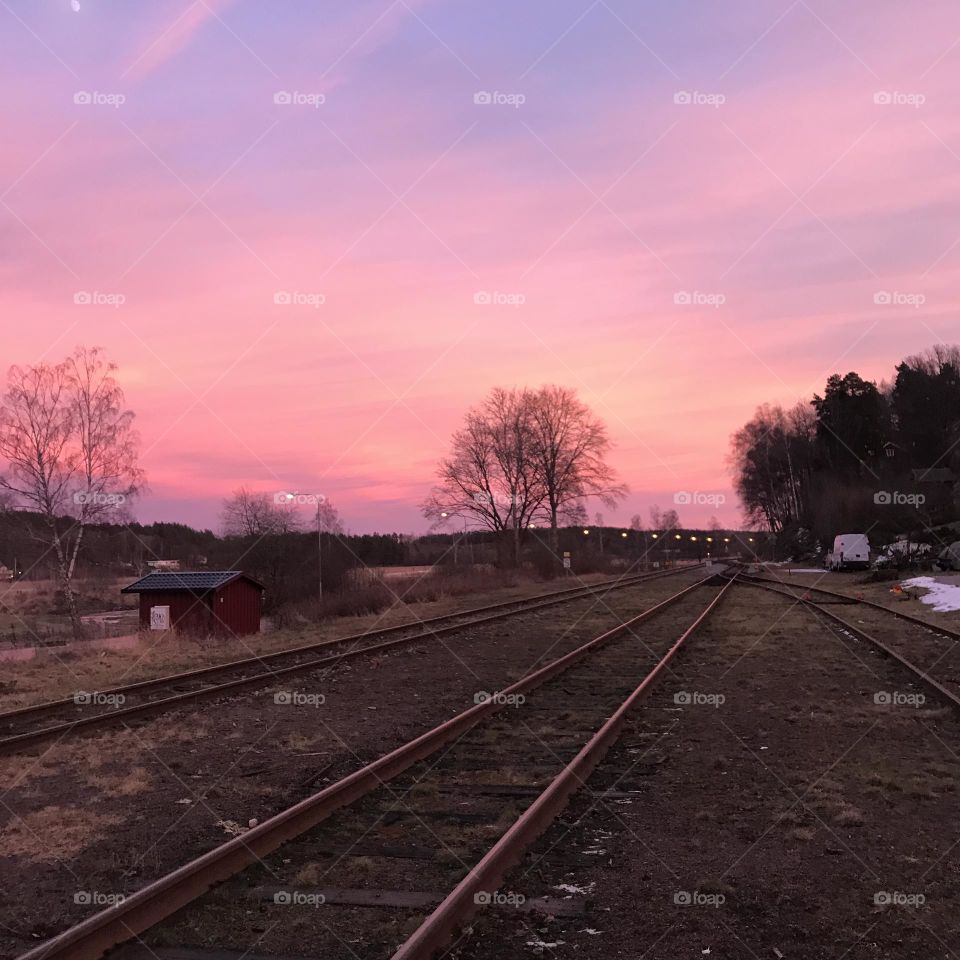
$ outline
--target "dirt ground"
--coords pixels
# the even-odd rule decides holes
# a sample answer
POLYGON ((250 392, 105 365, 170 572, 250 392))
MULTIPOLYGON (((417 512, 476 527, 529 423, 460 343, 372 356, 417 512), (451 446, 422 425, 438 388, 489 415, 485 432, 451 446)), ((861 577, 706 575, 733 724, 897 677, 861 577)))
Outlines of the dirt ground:
POLYGON ((585 917, 548 919, 506 911, 485 913, 449 955, 460 960, 488 960, 493 957, 620 958, 847 958, 851 960, 954 956, 960 931, 960 870, 956 861, 960 723, 954 713, 929 697, 923 706, 876 704, 876 691, 917 692, 903 669, 854 640, 826 632, 808 612, 779 597, 744 587, 719 611, 656 690, 588 786, 634 790, 636 796, 615 802, 578 797, 500 888, 532 898, 550 892, 589 901, 585 917))
POLYGON ((405 649, 392 656, 298 677, 297 684, 221 702, 210 702, 120 731, 56 743, 35 756, 0 757, 0 881, 6 893, 0 914, 0 957, 12 957, 102 907, 106 898, 130 892, 246 827, 252 818, 262 820, 472 704, 476 692, 496 689, 673 593, 703 575, 684 573, 594 600, 573 603, 405 649))
POLYGON ((606 578, 593 575, 577 579, 574 585, 566 581, 536 582, 523 578, 515 586, 463 596, 445 598, 434 602, 395 606, 379 614, 331 619, 328 623, 228 639, 218 638, 193 639, 172 634, 142 634, 137 645, 128 649, 77 649, 63 650, 53 647, 29 661, 4 663, 0 667, 0 712, 36 703, 68 697, 78 690, 99 690, 227 661, 236 660, 323 640, 334 639, 374 629, 446 615, 460 610, 559 590, 569 586, 592 583, 606 578))

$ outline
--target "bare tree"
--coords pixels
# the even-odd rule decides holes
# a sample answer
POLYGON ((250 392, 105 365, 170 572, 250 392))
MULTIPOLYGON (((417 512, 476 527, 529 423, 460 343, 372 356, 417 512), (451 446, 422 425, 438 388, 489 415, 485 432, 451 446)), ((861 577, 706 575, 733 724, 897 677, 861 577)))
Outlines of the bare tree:
POLYGON ((495 388, 479 407, 471 409, 467 414, 464 426, 453 435, 451 455, 440 462, 438 483, 422 506, 425 515, 435 523, 453 515, 497 532, 509 532, 512 537, 515 562, 519 562, 521 534, 533 520, 544 499, 545 492, 536 468, 530 392, 495 388))
POLYGON ((637 531, 644 531, 644 527, 642 515, 638 513, 632 516, 630 524, 630 529, 637 531))
POLYGON ((7 471, 0 479, 0 485, 44 518, 60 584, 66 600, 75 637, 83 636, 75 599, 73 579, 86 525, 111 519, 143 488, 144 476, 137 464, 138 438, 133 428, 133 412, 124 409, 124 395, 114 376, 116 366, 105 361, 99 348, 79 348, 63 363, 11 368, 0 412, 0 457, 7 461, 7 471))
POLYGON ((133 429, 134 413, 124 409, 124 394, 114 376, 117 366, 105 360, 101 349, 79 347, 66 361, 69 392, 81 490, 74 492, 74 514, 77 518, 76 535, 69 560, 69 575, 72 580, 85 528, 89 524, 115 518, 144 486, 144 475, 138 464, 139 437, 133 429))
POLYGON ((649 508, 649 513, 651 524, 651 528, 654 530, 658 530, 662 528, 662 512, 660 508, 656 503, 649 508))
POLYGON ((221 512, 221 530, 225 536, 248 537, 259 537, 294 532, 300 528, 299 517, 291 507, 278 500, 277 495, 251 491, 244 487, 240 487, 228 498, 223 501, 221 512))
POLYGON ((342 536, 345 532, 341 518, 337 509, 324 497, 318 504, 316 515, 313 522, 314 527, 319 527, 319 532, 342 536))
POLYGON ((616 480, 616 475, 606 462, 611 443, 605 426, 578 398, 572 389, 549 385, 541 388, 531 395, 531 418, 535 442, 536 473, 543 490, 543 504, 548 516, 551 533, 551 547, 556 557, 559 549, 558 518, 566 504, 595 497, 612 509, 626 494, 627 488, 616 480))
POLYGON ((681 525, 680 517, 675 509, 671 508, 663 512, 661 516, 661 520, 662 526, 665 531, 674 531, 679 529, 681 525))
POLYGON ((464 427, 454 435, 452 455, 440 463, 440 481, 422 507, 426 516, 435 520, 449 515, 470 519, 494 531, 512 531, 515 561, 519 562, 521 532, 536 518, 545 517, 551 529, 550 543, 555 559, 559 554, 558 520, 586 516, 585 502, 593 496, 612 508, 627 492, 605 460, 611 445, 605 427, 568 387, 545 386, 536 391, 495 388, 480 406, 468 412, 464 427))

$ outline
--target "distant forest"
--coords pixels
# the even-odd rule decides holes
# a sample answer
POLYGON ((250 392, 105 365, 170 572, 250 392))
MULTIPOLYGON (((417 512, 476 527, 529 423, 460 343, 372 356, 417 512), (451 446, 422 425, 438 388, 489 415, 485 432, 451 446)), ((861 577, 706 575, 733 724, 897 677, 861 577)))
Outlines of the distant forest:
MULTIPOLYGON (((224 536, 178 523, 132 524, 94 524, 87 528, 76 573, 79 580, 133 578, 148 571, 147 560, 178 560, 183 569, 243 569, 266 584, 268 609, 314 597, 317 583, 317 531, 288 531, 250 536, 224 536)), ((444 567, 501 563, 504 539, 493 531, 470 531, 466 533, 435 533, 419 536, 392 534, 323 534, 323 577, 325 594, 339 591, 350 571, 363 567, 438 565, 444 567)), ((711 551, 714 556, 765 549, 764 544, 748 540, 749 534, 718 529, 674 531, 656 540, 644 530, 591 526, 587 535, 581 527, 560 530, 560 548, 572 553, 575 573, 610 569, 641 560, 696 559, 711 551)), ((55 563, 43 517, 27 511, 0 508, 0 562, 27 579, 55 579, 55 563)), ((544 531, 526 531, 525 561, 549 574, 551 551, 544 531)), ((73 520, 65 516, 61 521, 65 532, 73 520)))
POLYGON ((866 532, 874 544, 889 542, 899 535, 938 545, 958 538, 951 528, 960 516, 960 346, 939 346, 902 360, 891 382, 873 383, 853 372, 828 378, 823 393, 788 410, 765 404, 732 439, 731 465, 737 490, 749 521, 775 532, 782 553, 805 553, 827 544, 840 532, 866 532))

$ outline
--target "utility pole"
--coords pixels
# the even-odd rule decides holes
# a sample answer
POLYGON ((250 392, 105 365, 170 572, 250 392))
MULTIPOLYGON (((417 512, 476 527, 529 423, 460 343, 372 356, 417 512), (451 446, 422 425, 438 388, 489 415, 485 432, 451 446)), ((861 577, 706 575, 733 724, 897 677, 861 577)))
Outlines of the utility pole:
POLYGON ((321 502, 319 498, 317 500, 318 554, 318 601, 322 603, 323 595, 322 560, 322 536, 321 513, 321 502))

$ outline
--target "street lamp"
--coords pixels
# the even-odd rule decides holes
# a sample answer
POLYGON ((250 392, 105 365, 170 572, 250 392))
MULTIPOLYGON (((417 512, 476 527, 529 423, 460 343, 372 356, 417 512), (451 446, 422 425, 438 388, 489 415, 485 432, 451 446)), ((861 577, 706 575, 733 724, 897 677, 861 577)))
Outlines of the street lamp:
MULTIPOLYGON (((456 533, 452 535, 453 555, 453 562, 456 567, 458 564, 458 537, 456 533)), ((440 516, 444 521, 450 518, 451 515, 445 511, 441 511, 440 516)), ((464 539, 466 532, 466 520, 464 520, 464 539)), ((472 543, 471 545, 471 552, 472 550, 472 543)))

